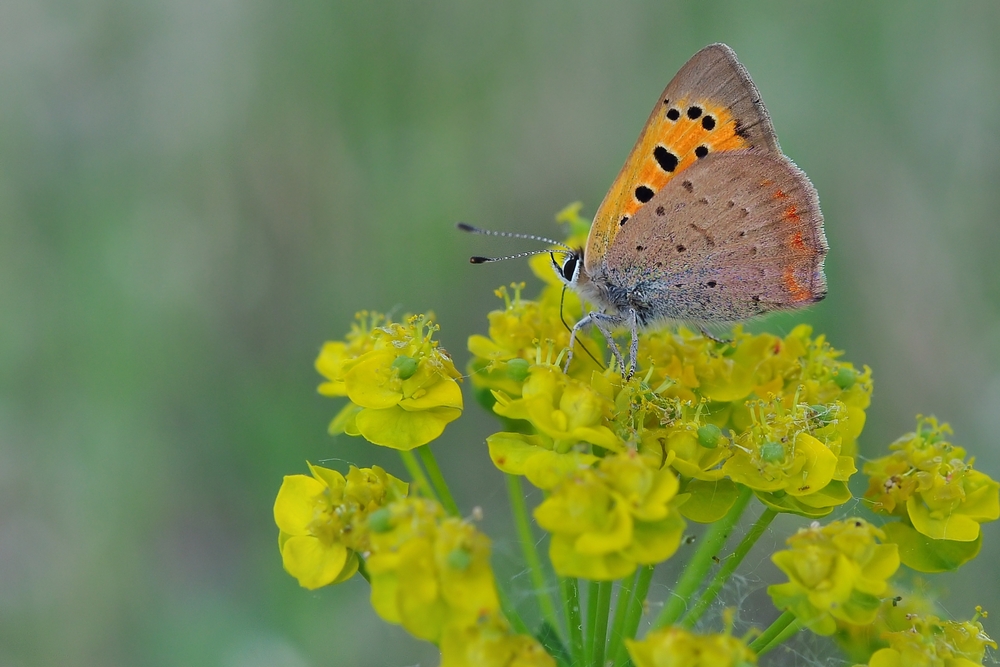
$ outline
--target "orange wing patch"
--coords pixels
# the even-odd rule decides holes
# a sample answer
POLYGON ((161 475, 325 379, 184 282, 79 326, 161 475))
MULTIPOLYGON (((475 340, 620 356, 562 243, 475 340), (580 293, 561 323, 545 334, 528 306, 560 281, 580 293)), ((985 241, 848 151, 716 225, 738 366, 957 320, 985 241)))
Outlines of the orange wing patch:
POLYGON ((598 263, 619 230, 638 210, 679 173, 710 153, 747 148, 750 144, 740 133, 740 121, 734 118, 727 107, 703 101, 690 102, 686 99, 676 100, 663 100, 652 116, 595 216, 588 245, 587 265, 598 263))
POLYGON ((794 273, 794 267, 790 265, 784 270, 783 280, 785 285, 789 291, 794 302, 805 301, 811 297, 810 291, 801 285, 797 280, 794 273))

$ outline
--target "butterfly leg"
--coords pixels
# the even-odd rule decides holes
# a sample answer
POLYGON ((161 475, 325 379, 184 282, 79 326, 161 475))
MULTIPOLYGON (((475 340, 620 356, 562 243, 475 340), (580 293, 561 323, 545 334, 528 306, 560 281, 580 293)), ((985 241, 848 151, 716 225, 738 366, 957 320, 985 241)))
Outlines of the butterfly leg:
POLYGON ((722 344, 728 344, 734 341, 731 339, 726 339, 718 337, 707 330, 705 327, 699 326, 699 331, 704 337, 709 339, 717 343, 722 344))
POLYGON ((629 360, 630 364, 628 374, 625 379, 630 379, 637 369, 637 364, 639 333, 638 314, 634 309, 630 309, 629 316, 628 325, 630 329, 631 337, 629 352, 629 360))
POLYGON ((622 324, 622 318, 591 311, 575 324, 570 333, 567 356, 564 366, 564 372, 568 372, 569 367, 573 357, 573 350, 578 332, 591 325, 596 326, 607 342, 624 376, 625 373, 625 362, 611 332, 613 327, 622 324))
POLYGON ((590 317, 593 323, 603 335, 613 355, 619 366, 619 369, 623 377, 630 377, 632 372, 628 370, 619 347, 613 336, 613 328, 623 324, 623 317, 591 312, 590 317))

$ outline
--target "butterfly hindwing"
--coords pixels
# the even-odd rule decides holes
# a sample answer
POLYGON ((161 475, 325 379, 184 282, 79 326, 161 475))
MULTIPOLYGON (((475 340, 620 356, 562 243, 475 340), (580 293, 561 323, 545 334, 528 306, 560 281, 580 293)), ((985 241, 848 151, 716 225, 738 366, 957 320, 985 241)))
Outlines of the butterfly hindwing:
POLYGON ((762 152, 780 152, 771 123, 756 88, 730 48, 722 44, 713 44, 696 53, 681 69, 666 88, 646 123, 635 145, 596 214, 587 243, 585 262, 588 270, 595 271, 617 234, 625 227, 643 205, 648 202, 676 176, 708 155, 727 151, 753 148, 762 152))
POLYGON ((787 158, 779 153, 761 153, 752 149, 710 155, 670 182, 636 216, 634 225, 626 225, 615 238, 606 255, 602 275, 610 284, 629 285, 648 302, 651 319, 665 318, 709 322, 733 322, 778 309, 794 308, 822 299, 826 291, 822 266, 827 247, 817 195, 809 179, 787 158))

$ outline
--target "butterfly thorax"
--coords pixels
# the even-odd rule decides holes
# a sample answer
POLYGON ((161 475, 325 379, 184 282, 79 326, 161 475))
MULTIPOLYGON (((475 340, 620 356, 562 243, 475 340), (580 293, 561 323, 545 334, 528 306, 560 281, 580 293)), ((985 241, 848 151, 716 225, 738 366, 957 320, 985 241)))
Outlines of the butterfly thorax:
POLYGON ((566 259, 557 273, 560 279, 583 299, 607 315, 624 320, 634 311, 640 324, 645 324, 658 318, 641 289, 635 288, 628 288, 609 278, 601 266, 593 276, 587 271, 582 252, 566 259))

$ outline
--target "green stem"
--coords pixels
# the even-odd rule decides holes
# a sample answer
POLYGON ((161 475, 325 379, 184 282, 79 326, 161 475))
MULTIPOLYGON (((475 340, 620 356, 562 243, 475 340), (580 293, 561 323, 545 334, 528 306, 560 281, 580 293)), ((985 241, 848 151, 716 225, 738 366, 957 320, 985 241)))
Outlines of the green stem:
POLYGON ((798 618, 788 625, 778 636, 757 652, 758 657, 770 651, 783 643, 799 632, 804 626, 798 618))
POLYGON ((756 652, 762 651, 778 637, 782 634, 785 629, 795 620, 795 614, 786 610, 759 636, 749 645, 750 649, 756 652))
POLYGON ((417 451, 434 487, 435 491, 448 514, 458 517, 460 514, 458 507, 453 498, 429 445, 425 445, 417 448, 417 451))
POLYGON ((721 567, 717 572, 707 587, 690 610, 684 617, 681 624, 686 628, 691 630, 714 600, 725 583, 735 571, 754 545, 777 515, 775 510, 767 507, 741 541, 731 556, 725 559, 721 567))
POLYGON ((597 609, 595 629, 591 641, 590 664, 594 667, 603 667, 604 664, 610 607, 613 585, 613 581, 603 581, 598 584, 597 598, 594 605, 597 609))
POLYGON ((521 618, 516 609, 510 600, 504 588, 497 582, 496 588, 501 608, 505 616, 515 631, 520 634, 530 634, 528 627, 521 618))
POLYGON ((636 585, 636 580, 639 574, 638 571, 628 578, 623 579, 619 588, 619 592, 611 628, 607 656, 613 659, 617 654, 620 645, 622 641, 623 629, 628 609, 631 603, 632 595, 636 585))
POLYGON ((400 451, 400 456, 410 476, 413 483, 417 488, 417 492, 435 501, 439 501, 433 487, 430 484, 423 470, 412 451, 400 451))
POLYGON ((574 578, 560 578, 560 586, 562 594, 565 614, 567 621, 573 667, 583 666, 584 651, 578 580, 574 578))
POLYGON ((505 474, 509 499, 522 552, 526 564, 528 568, 534 590, 542 616, 551 626, 554 630, 558 630, 560 626, 555 608, 536 547, 536 543, 532 530, 519 476, 505 474))
POLYGON ((749 487, 743 487, 734 504, 723 518, 710 525, 703 537, 697 550, 685 567, 680 578, 661 612, 653 624, 653 628, 660 628, 675 622, 688 607, 689 599, 699 588, 713 563, 713 559, 724 545, 735 525, 739 520, 753 493, 749 487))
POLYGON ((585 643, 585 665, 593 665, 595 631, 597 620, 598 601, 600 582, 591 579, 588 583, 587 596, 587 605, 586 626, 584 631, 585 643))
POLYGON ((621 639, 614 660, 615 667, 624 667, 629 658, 624 639, 634 639, 642 616, 655 565, 645 565, 640 568, 637 579, 634 592, 631 598, 622 630, 621 639))

